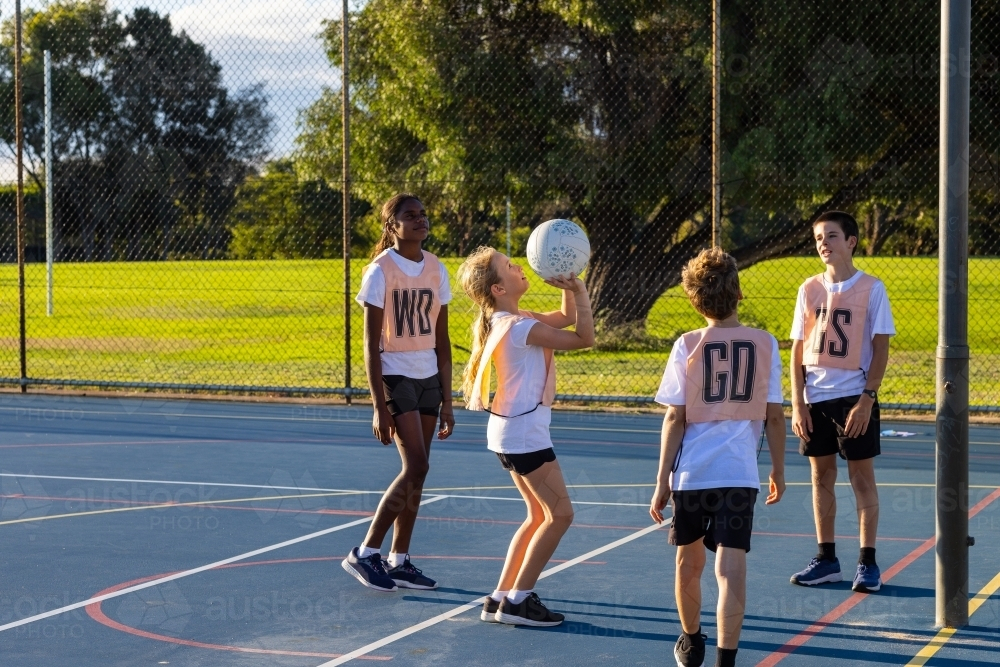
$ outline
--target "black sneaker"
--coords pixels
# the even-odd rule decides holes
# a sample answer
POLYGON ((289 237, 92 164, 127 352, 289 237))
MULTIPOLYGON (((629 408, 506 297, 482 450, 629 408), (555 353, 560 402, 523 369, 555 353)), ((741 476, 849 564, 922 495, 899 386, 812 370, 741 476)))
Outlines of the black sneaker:
POLYGON ((389 592, 397 590, 396 584, 393 579, 388 576, 382 560, 380 554, 376 553, 366 558, 359 558, 356 546, 342 562, 343 569, 353 576, 365 586, 374 590, 389 592))
POLYGON ((495 617, 496 613, 500 607, 500 603, 496 601, 491 597, 487 597, 486 601, 485 601, 481 612, 480 619, 485 622, 499 622, 495 617))
POLYGON ((516 625, 524 625, 536 627, 547 627, 556 626, 562 623, 565 615, 548 610, 540 600, 536 593, 532 592, 519 604, 515 605, 506 597, 499 605, 495 615, 495 621, 502 623, 516 625))
POLYGON ((387 571, 388 576, 393 580, 398 587, 415 589, 428 590, 437 588, 437 582, 423 575, 421 570, 412 565, 408 555, 404 557, 404 562, 398 566, 387 571))
POLYGON ((708 636, 700 632, 690 636, 683 632, 678 638, 674 650, 674 656, 678 667, 703 667, 705 655, 705 642, 708 636))

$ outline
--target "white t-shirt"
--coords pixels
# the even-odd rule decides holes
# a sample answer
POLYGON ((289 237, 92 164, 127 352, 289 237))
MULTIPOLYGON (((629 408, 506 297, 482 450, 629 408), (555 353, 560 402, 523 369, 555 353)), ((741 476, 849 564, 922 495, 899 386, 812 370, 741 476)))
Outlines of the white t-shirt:
MULTIPOLYGON (((861 353, 861 369, 826 368, 806 365, 805 400, 810 404, 838 398, 860 395, 864 389, 873 356, 872 339, 875 334, 895 335, 896 332, 885 285, 877 279, 870 292, 861 353)), ((790 336, 791 340, 804 340, 805 285, 799 287, 790 336)), ((844 292, 854 286, 864 273, 859 270, 850 279, 837 283, 829 283, 823 276, 823 284, 830 293, 844 292)))
MULTIPOLYGON (((514 324, 498 345, 495 353, 504 355, 508 374, 502 380, 502 386, 498 386, 497 397, 501 399, 507 417, 491 414, 488 423, 487 434, 488 450, 506 454, 520 454, 533 452, 553 447, 549 430, 551 419, 551 407, 539 405, 545 389, 546 375, 544 351, 540 346, 528 345, 526 339, 531 328, 539 322, 533 319, 525 319, 514 324)), ((493 323, 508 313, 501 311, 493 314, 491 319, 493 323)))
MULTIPOLYGON (((671 489, 679 491, 729 487, 758 488, 760 483, 757 464, 757 450, 764 425, 763 420, 722 420, 686 424, 676 471, 671 474, 671 489)), ((654 400, 663 405, 686 406, 686 380, 688 352, 683 338, 678 338, 673 347, 658 391, 654 400)), ((782 403, 782 371, 777 342, 772 336, 771 366, 767 398, 768 403, 782 403)))
MULTIPOLYGON (((381 358, 383 375, 400 375, 415 379, 423 379, 431 377, 438 373, 436 349, 400 352, 381 352, 381 358)), ((385 308, 385 294, 386 286, 384 273, 379 265, 372 263, 364 273, 360 290, 355 300, 360 305, 368 304, 381 308, 385 308)), ((388 254, 405 275, 412 277, 418 277, 424 269, 424 261, 414 262, 403 257, 391 248, 378 255, 377 259, 388 254)), ((440 282, 438 293, 439 302, 442 306, 450 303, 451 297, 449 278, 446 268, 441 264, 439 268, 440 282)))

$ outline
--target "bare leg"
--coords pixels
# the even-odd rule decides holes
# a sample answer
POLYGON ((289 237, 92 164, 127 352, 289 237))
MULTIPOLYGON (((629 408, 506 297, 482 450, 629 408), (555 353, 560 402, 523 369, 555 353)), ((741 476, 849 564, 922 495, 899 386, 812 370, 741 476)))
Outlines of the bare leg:
POLYGON ((814 517, 816 527, 817 539, 818 543, 833 543, 835 539, 835 523, 837 508, 836 500, 837 454, 819 457, 809 457, 812 471, 812 486, 814 517))
POLYGON ((515 533, 509 546, 506 558, 496 590, 507 591, 513 589, 515 580, 523 565, 527 550, 534 535, 541 527, 546 519, 543 507, 534 497, 521 476, 511 471, 511 476, 515 484, 525 501, 527 508, 527 516, 525 520, 515 533))
POLYGON ((718 635, 718 646, 727 649, 737 649, 745 613, 746 589, 746 552, 739 548, 729 548, 719 546, 715 563, 716 575, 719 587, 719 597, 717 609, 718 635))
POLYGON ((848 461, 848 468, 850 480, 855 494, 859 523, 861 547, 875 547, 879 515, 879 500, 875 477, 874 464, 874 458, 855 461, 848 461))
MULTIPOLYGON (((413 529, 417 516, 422 496, 423 477, 418 485, 414 484, 410 489, 410 493, 404 508, 395 519, 391 551, 400 554, 408 553, 413 529)), ((432 440, 437 428, 437 420, 435 416, 420 415, 425 456, 429 466, 429 458, 432 440)), ((405 465, 405 458, 402 445, 397 442, 398 446, 405 465)))
MULTIPOLYGON (((414 411, 395 416, 396 442, 402 461, 402 470, 387 489, 380 502, 364 542, 365 547, 380 548, 388 529, 404 510, 411 509, 415 518, 417 507, 408 507, 414 495, 419 499, 424 481, 429 468, 428 457, 428 449, 423 440, 423 432, 419 412, 414 411)), ((409 534, 406 539, 408 549, 409 534)))
POLYGON ((540 574, 554 552, 561 538, 571 525, 573 518, 573 510, 558 461, 544 463, 540 468, 521 478, 530 494, 542 508, 544 516, 541 526, 534 532, 528 544, 521 566, 511 588, 518 590, 528 590, 533 589, 540 574))
POLYGON ((685 633, 692 634, 698 632, 700 625, 700 616, 702 600, 701 587, 701 577, 706 561, 704 541, 700 539, 694 543, 678 547, 676 556, 675 597, 682 628, 685 633))

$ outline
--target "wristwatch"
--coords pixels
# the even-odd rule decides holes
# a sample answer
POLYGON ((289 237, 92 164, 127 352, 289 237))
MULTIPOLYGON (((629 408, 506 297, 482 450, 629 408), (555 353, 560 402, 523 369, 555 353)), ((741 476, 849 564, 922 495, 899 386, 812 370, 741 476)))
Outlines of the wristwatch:
POLYGON ((862 393, 867 395, 874 400, 877 399, 877 392, 876 390, 864 389, 862 393))

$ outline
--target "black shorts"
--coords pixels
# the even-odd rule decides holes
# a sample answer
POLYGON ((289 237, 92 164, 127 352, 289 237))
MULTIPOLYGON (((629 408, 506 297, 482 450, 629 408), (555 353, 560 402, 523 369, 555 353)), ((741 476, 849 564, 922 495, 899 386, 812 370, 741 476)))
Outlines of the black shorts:
POLYGON ((850 438, 845 435, 845 426, 849 412, 855 405, 861 396, 852 396, 809 404, 810 415, 813 429, 808 442, 800 440, 799 453, 810 458, 838 454, 841 458, 849 461, 870 459, 880 454, 880 420, 879 405, 876 399, 872 408, 870 420, 866 432, 855 438, 850 438))
POLYGON ((668 542, 673 545, 682 546, 692 544, 703 538, 706 548, 715 552, 718 546, 743 549, 749 553, 755 505, 758 489, 741 487, 726 487, 709 489, 671 492, 673 516, 668 535, 668 542))
POLYGON ((545 449, 533 452, 521 454, 509 454, 497 453, 498 458, 505 469, 516 473, 523 476, 532 473, 546 463, 555 461, 556 457, 553 448, 550 447, 545 449))
POLYGON ((400 375, 386 375, 382 378, 386 402, 391 415, 395 416, 412 411, 419 410, 420 414, 436 417, 443 399, 441 384, 437 375, 422 379, 415 379, 400 375))

